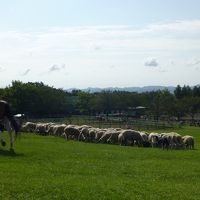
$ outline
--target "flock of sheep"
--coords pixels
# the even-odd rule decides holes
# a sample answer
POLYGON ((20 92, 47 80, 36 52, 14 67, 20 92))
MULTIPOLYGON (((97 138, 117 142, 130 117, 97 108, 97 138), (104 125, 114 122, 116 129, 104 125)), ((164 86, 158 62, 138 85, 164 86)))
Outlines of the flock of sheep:
POLYGON ((138 131, 130 129, 112 128, 102 129, 96 128, 86 125, 82 125, 80 126, 76 125, 72 125, 49 123, 40 123, 26 122, 22 127, 22 132, 32 132, 41 135, 50 135, 63 137, 67 140, 75 140, 88 142, 99 143, 118 144, 123 145, 127 145, 131 146, 134 145, 146 147, 159 147, 169 149, 167 148, 176 149, 183 149, 185 148, 190 149, 194 149, 194 137, 189 135, 183 136, 175 132, 163 133, 149 133, 142 131, 138 131))

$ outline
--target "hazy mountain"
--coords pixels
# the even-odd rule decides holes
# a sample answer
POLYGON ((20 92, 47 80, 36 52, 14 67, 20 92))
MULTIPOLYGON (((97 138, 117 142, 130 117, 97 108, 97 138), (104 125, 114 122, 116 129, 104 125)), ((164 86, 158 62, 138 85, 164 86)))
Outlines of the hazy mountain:
POLYGON ((164 90, 166 89, 173 93, 176 87, 172 86, 145 86, 143 87, 121 87, 123 88, 117 87, 111 87, 103 88, 89 87, 84 89, 72 88, 66 90, 66 91, 71 92, 73 90, 80 90, 86 92, 95 93, 93 92, 110 91, 119 91, 136 92, 140 93, 145 92, 149 92, 153 91, 164 90))

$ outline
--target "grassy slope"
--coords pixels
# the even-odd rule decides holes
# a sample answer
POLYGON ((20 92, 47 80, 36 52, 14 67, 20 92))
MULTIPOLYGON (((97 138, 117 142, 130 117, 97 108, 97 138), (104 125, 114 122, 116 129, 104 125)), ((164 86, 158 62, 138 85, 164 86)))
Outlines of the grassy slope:
MULTIPOLYGON (((155 200, 166 199, 197 200, 200 196, 200 151, 198 145, 196 150, 169 150, 169 151, 158 149, 130 147, 124 147, 113 145, 92 144, 72 141, 66 141, 60 138, 35 136, 26 134, 19 140, 15 143, 16 155, 11 155, 5 150, 0 149, 0 199, 44 199, 75 199, 79 200, 96 199, 121 199, 142 199, 155 200)), ((177 131, 183 135, 187 134, 194 135, 199 146, 200 142, 200 128, 193 128, 189 127, 177 131)))

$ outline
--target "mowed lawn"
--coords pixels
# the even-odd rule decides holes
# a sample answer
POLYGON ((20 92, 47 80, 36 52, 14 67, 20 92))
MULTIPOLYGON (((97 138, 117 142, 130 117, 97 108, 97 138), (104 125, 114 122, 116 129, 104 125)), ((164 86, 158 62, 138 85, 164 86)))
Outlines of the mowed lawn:
POLYGON ((13 155, 8 152, 8 141, 5 132, 3 136, 7 141, 7 145, 5 149, 0 146, 0 199, 5 200, 24 199, 28 200, 35 199, 48 200, 52 199, 67 200, 107 200, 126 200, 136 199, 147 200, 171 200, 175 199, 186 200, 196 200, 200 199, 200 128, 190 127, 185 127, 176 131, 183 135, 189 134, 195 136, 196 142, 196 150, 167 150, 147 148, 127 147, 116 145, 111 145, 95 144, 72 141, 65 141, 65 139, 48 136, 38 136, 31 134, 23 134, 15 143, 15 148, 16 154, 13 155))

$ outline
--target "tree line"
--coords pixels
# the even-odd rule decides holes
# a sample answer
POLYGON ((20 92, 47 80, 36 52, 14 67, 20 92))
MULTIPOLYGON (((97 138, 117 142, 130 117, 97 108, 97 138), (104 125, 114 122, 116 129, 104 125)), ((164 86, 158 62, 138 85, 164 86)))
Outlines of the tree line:
POLYGON ((0 99, 8 101, 11 105, 14 113, 23 113, 30 117, 62 117, 76 114, 93 115, 102 113, 107 114, 115 112, 120 113, 135 107, 142 106, 146 108, 145 113, 148 116, 153 116, 156 120, 163 116, 175 117, 179 119, 184 116, 188 115, 193 119, 195 115, 200 112, 200 86, 191 87, 178 85, 173 94, 167 90, 163 90, 139 93, 135 92, 115 91, 104 91, 96 93, 84 92, 80 90, 74 90, 71 92, 67 92, 62 89, 57 89, 40 82, 34 82, 23 83, 20 81, 13 81, 11 85, 0 89, 0 99))

